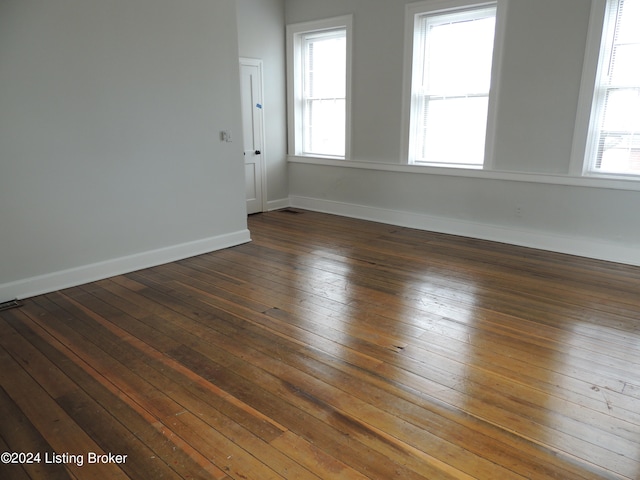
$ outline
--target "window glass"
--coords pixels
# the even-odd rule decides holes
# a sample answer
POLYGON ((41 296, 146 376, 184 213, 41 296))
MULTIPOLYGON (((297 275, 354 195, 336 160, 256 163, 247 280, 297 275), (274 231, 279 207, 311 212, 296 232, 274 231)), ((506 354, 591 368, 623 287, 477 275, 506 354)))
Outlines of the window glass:
POLYGON ((346 30, 339 30, 328 33, 306 35, 304 41, 304 79, 303 120, 304 124, 302 153, 336 156, 345 156, 346 66, 346 30))
POLYGON ((420 164, 471 166, 482 166, 484 159, 495 27, 495 6, 452 11, 418 14, 415 18, 412 94, 410 129, 409 163, 420 164))

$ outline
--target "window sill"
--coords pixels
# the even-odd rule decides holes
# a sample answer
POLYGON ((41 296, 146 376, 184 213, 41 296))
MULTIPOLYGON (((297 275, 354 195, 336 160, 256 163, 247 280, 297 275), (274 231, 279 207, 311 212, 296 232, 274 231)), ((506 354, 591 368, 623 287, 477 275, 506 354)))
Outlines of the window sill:
POLYGON ((483 170, 483 165, 460 164, 456 164, 452 163, 450 164, 429 162, 414 162, 408 164, 409 166, 437 168, 440 169, 444 168, 449 169, 454 169, 479 170, 483 170))
POLYGON ((296 154, 298 155, 289 156, 289 159, 294 158, 305 159, 318 160, 322 161, 324 160, 331 161, 344 162, 346 161, 345 157, 341 156, 324 155, 318 154, 296 154))
POLYGON ((391 172, 473 178, 483 179, 572 186, 621 190, 640 191, 640 178, 617 178, 586 176, 582 177, 566 175, 530 173, 487 170, 472 168, 442 167, 385 163, 379 162, 346 160, 336 158, 288 156, 288 161, 292 163, 327 166, 391 172))

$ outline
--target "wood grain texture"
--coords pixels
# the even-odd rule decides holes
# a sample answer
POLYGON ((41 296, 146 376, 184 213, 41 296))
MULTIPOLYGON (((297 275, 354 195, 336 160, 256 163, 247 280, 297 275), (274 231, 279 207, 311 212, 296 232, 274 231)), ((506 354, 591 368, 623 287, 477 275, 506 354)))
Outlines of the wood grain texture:
POLYGON ((92 452, 128 455, 123 463, 0 465, 2 478, 31 479, 393 479, 640 479, 640 268, 310 212, 288 210, 250 216, 252 243, 25 300, 23 307, 0 312, 0 405, 5 418, 0 424, 0 449, 10 451, 87 455, 92 452))

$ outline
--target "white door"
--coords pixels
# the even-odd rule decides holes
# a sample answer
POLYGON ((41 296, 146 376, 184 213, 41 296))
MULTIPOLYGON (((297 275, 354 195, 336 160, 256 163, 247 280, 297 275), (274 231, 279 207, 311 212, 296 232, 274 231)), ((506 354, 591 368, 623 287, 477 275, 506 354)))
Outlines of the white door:
POLYGON ((258 60, 240 58, 240 65, 242 112, 245 170, 245 182, 247 206, 247 214, 265 211, 263 195, 265 191, 264 180, 263 124, 262 87, 262 62, 258 60))

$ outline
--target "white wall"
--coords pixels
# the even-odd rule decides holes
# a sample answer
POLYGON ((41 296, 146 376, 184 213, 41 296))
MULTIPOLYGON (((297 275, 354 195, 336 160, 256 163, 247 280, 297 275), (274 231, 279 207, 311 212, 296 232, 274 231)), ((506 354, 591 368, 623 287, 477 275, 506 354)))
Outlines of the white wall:
POLYGON ((242 154, 241 142, 221 143, 219 130, 241 131, 236 15, 234 0, 176 2, 172 0, 3 0, 0 4, 0 301, 26 296, 247 241, 242 154))
POLYGON ((289 182, 291 205, 449 233, 453 233, 640 265, 640 182, 587 179, 572 176, 570 165, 591 4, 590 0, 507 0, 505 40, 497 101, 495 152, 492 167, 484 171, 427 168, 402 165, 402 103, 405 6, 409 0, 285 0, 286 23, 296 23, 352 13, 354 17, 353 63, 352 162, 312 160, 291 157, 289 182))
POLYGON ((267 171, 267 200, 269 209, 277 208, 288 205, 288 186, 286 146, 286 94, 284 0, 236 0, 238 21, 239 53, 241 57, 263 60, 264 92, 263 106, 265 131, 265 142, 263 153, 267 171))

